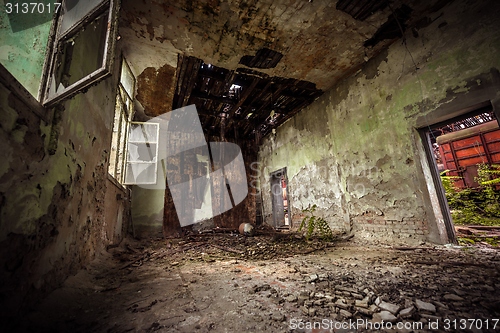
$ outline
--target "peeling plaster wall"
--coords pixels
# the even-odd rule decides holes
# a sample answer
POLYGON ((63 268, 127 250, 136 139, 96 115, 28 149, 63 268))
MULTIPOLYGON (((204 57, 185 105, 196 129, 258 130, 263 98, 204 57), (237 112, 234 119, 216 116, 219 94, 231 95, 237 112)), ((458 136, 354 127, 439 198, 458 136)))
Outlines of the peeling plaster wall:
POLYGON ((157 69, 153 67, 148 67, 144 69, 137 78, 137 99, 141 104, 146 115, 151 117, 155 117, 168 112, 172 111, 173 97, 174 96, 176 68, 166 64, 157 69))
POLYGON ((431 124, 451 117, 450 108, 458 110, 500 95, 498 72, 500 68, 500 37, 497 18, 500 14, 500 2, 455 1, 433 16, 433 23, 417 32, 417 36, 406 34, 408 51, 401 42, 396 42, 389 49, 370 61, 356 74, 343 81, 277 130, 276 134, 266 137, 260 149, 259 158, 261 165, 261 187, 264 200, 264 217, 269 223, 272 219, 269 173, 283 167, 287 167, 293 223, 297 228, 302 216, 301 210, 313 204, 318 206, 317 214, 324 217, 336 231, 354 231, 357 235, 392 241, 397 240, 405 242, 424 240, 444 243, 442 222, 431 206, 431 195, 435 199, 435 193, 429 193, 425 179, 429 177, 416 128, 431 124), (412 56, 419 69, 415 71, 412 56))
MULTIPOLYGON (((160 64, 155 64, 159 67, 144 67, 136 79, 137 80, 136 101, 140 104, 140 108, 136 108, 136 120, 141 121, 146 121, 153 117, 159 116, 167 112, 172 111, 172 102, 174 93, 176 68, 166 63, 160 64)), ((140 238, 161 236, 163 229, 163 225, 165 208, 165 190, 145 189, 138 186, 132 186, 132 214, 133 232, 134 236, 140 238)), ((157 176, 158 182, 166 182, 163 172, 159 166, 157 176)), ((166 211, 175 214, 173 205, 166 211)), ((134 63, 132 67, 140 68, 141 63, 134 63)), ((128 60, 137 58, 131 55, 130 59, 124 51, 128 60)))
POLYGON ((165 190, 161 190, 145 189, 138 186, 133 186, 131 190, 132 194, 132 209, 131 207, 132 214, 133 230, 132 230, 134 237, 140 238, 161 236, 163 229, 164 202, 165 190))
POLYGON ((128 192, 113 182, 107 172, 114 112, 116 89, 119 77, 119 62, 115 62, 114 75, 59 105, 53 110, 47 110, 49 123, 44 122, 31 110, 23 100, 0 83, 0 111, 2 120, 0 130, 0 149, 2 156, 0 163, 0 273, 2 284, 0 288, 0 301, 4 316, 17 314, 21 306, 26 307, 54 288, 60 285, 68 275, 75 273, 109 245, 119 243, 124 235, 130 219, 130 205, 128 192))
MULTIPOLYGON (((363 43, 375 34, 377 30, 392 14, 389 8, 376 12, 364 21, 357 21, 349 15, 335 8, 336 1, 304 1, 300 0, 258 1, 194 1, 190 0, 174 1, 156 1, 140 2, 132 0, 123 0, 120 33, 127 44, 125 52, 134 56, 131 62, 141 68, 147 64, 159 68, 160 62, 175 65, 178 53, 197 57, 208 63, 233 70, 240 66, 239 61, 243 55, 254 55, 261 47, 267 47, 280 52, 285 55, 276 68, 261 70, 271 76, 295 78, 315 82, 318 88, 323 90, 331 87, 333 83, 356 69, 366 56, 372 56, 393 41, 385 40, 368 49, 362 47, 363 43), (357 43, 344 43, 345 38, 357 43), (316 52, 321 48, 332 52, 316 52)), ((414 5, 416 11, 438 1, 433 1, 414 5)))
MULTIPOLYGON (((52 21, 52 15, 47 10, 42 14, 7 14, 7 9, 2 1, 2 9, 0 12, 0 63, 9 70, 16 79, 23 84, 30 93, 36 98, 38 94, 38 84, 42 76, 42 70, 45 58, 47 43, 52 21)), ((49 0, 43 0, 36 3, 51 4, 54 3, 49 0)))

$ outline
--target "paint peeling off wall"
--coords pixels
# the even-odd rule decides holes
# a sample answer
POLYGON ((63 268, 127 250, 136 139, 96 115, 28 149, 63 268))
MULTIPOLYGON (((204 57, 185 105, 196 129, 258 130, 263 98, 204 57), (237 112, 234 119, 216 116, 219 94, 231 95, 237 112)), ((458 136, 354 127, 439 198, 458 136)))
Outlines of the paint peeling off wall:
POLYGON ((342 82, 292 119, 279 127, 276 134, 266 137, 258 155, 262 168, 261 184, 264 201, 264 214, 269 220, 272 211, 268 176, 270 172, 283 167, 288 169, 290 197, 294 227, 299 227, 302 209, 314 204, 318 205, 317 215, 325 217, 335 231, 355 232, 359 236, 380 240, 404 242, 417 242, 423 240, 444 243, 442 217, 433 208, 431 198, 423 168, 429 167, 422 161, 421 144, 416 128, 445 120, 451 114, 441 111, 443 106, 452 106, 458 110, 499 96, 500 42, 497 19, 500 14, 500 3, 470 3, 466 1, 456 1, 434 15, 432 23, 413 36, 407 36, 407 48, 399 43, 393 44, 389 49, 367 63, 362 70, 342 82))
MULTIPOLYGON (((28 15, 21 13, 15 13, 7 14, 7 10, 2 2, 0 13, 0 63, 12 73, 20 83, 24 85, 29 92, 36 98, 38 94, 39 85, 42 75, 42 70, 45 58, 48 38, 52 22, 52 15, 47 11, 41 14, 28 15)), ((49 0, 37 1, 37 3, 49 4, 54 2, 49 0)))
MULTIPOLYGON (((126 232, 130 219, 130 197, 127 191, 114 184, 107 172, 119 66, 117 61, 112 76, 51 110, 45 110, 52 123, 46 123, 29 108, 26 101, 0 83, 0 116, 2 120, 0 131, 0 151, 5 152, 0 164, 0 277, 3 283, 0 287, 2 316, 18 315, 35 301, 63 282, 65 278, 89 262, 109 245, 118 244, 126 232)), ((13 82, 14 78, 10 77, 6 81, 13 82)))
POLYGON ((146 68, 137 78, 137 100, 143 105, 146 116, 154 117, 172 111, 173 98, 174 94, 176 69, 166 64, 158 69, 151 67, 146 68))

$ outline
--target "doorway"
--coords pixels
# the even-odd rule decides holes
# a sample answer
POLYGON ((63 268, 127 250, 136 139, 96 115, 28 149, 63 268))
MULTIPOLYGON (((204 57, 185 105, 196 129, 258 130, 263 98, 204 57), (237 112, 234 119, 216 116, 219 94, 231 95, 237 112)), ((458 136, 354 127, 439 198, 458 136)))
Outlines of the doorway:
POLYGON ((432 125, 422 130, 425 147, 437 189, 448 235, 452 238, 456 235, 460 244, 474 244, 478 242, 498 246, 500 237, 500 126, 491 104, 487 102, 477 106, 474 110, 457 117, 432 125))
POLYGON ((288 181, 287 180, 286 167, 275 171, 270 174, 271 193, 272 197, 273 219, 273 223, 275 228, 282 229, 290 229, 290 224, 291 218, 289 206, 289 200, 288 181))

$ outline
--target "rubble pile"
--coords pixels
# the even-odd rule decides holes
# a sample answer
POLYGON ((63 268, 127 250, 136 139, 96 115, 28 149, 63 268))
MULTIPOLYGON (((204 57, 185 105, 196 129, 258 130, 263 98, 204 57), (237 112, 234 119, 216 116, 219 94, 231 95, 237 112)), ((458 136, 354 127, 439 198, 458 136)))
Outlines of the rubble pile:
POLYGON ((466 247, 421 245, 417 247, 400 247, 388 245, 368 245, 359 240, 337 240, 331 243, 308 241, 295 234, 285 235, 262 234, 250 237, 226 233, 184 237, 180 239, 141 241, 127 241, 117 248, 110 249, 107 256, 68 280, 63 287, 53 293, 21 323, 27 331, 60 331, 83 332, 280 332, 322 333, 327 332, 496 332, 500 327, 493 328, 494 320, 500 318, 500 251, 496 248, 475 246, 466 247), (355 330, 311 329, 305 324, 320 323, 326 320, 332 323, 361 322, 376 324, 421 323, 424 329, 407 329, 359 328, 355 330), (443 324, 473 319, 474 329, 446 328, 443 324), (440 325, 429 329, 430 322, 440 325))

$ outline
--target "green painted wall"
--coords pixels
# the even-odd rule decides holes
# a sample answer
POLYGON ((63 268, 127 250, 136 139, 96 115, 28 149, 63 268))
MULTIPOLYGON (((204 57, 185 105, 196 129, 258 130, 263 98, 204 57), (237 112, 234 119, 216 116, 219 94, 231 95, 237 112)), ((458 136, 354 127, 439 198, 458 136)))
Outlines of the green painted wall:
MULTIPOLYGON (((37 97, 47 47, 47 43, 52 21, 52 14, 49 12, 48 7, 44 6, 43 13, 39 13, 37 8, 32 14, 32 7, 28 7, 29 13, 22 13, 23 7, 19 7, 19 13, 16 13, 15 6, 12 13, 8 14, 5 6, 5 2, 1 4, 0 17, 0 63, 35 97, 37 97)), ((35 2, 38 4, 53 4, 54 1, 46 0, 35 2)), ((53 6, 49 9, 53 12, 53 6)))
POLYGON ((443 105, 461 100, 456 108, 463 108, 477 103, 477 96, 492 98, 498 95, 496 76, 500 67, 500 38, 497 19, 500 15, 500 4, 470 3, 466 1, 456 1, 431 17, 434 23, 418 31, 418 38, 407 32, 407 48, 398 40, 388 50, 370 61, 356 74, 346 79, 278 129, 276 135, 268 135, 260 149, 259 158, 262 168, 261 184, 264 201, 264 214, 269 221, 272 217, 271 203, 266 194, 270 192, 268 176, 271 171, 287 166, 290 185, 290 199, 294 223, 300 221, 302 209, 314 204, 319 206, 318 214, 324 216, 337 231, 354 231, 363 236, 390 240, 417 241, 421 240, 442 241, 438 231, 440 227, 432 211, 423 171, 426 163, 421 157, 421 145, 416 128, 423 123, 431 124, 444 116, 437 111, 443 105), (416 71, 412 57, 418 67, 416 71))
POLYGON ((130 221, 130 198, 128 192, 113 183, 107 174, 117 87, 121 62, 116 62, 111 76, 69 99, 46 111, 48 122, 42 119, 26 105, 23 97, 18 96, 0 83, 0 150, 2 154, 0 161, 0 279, 4 282, 0 287, 0 306, 5 302, 4 308, 10 310, 4 315, 17 314, 22 306, 28 306, 52 289, 60 285, 68 275, 74 273, 109 245, 120 242, 130 221))
POLYGON ((161 236, 163 231, 163 216, 164 212, 165 190, 144 189, 138 186, 132 186, 132 209, 133 233, 135 237, 161 236))

